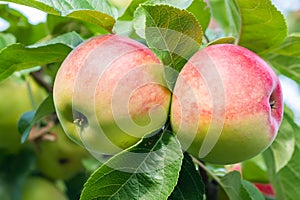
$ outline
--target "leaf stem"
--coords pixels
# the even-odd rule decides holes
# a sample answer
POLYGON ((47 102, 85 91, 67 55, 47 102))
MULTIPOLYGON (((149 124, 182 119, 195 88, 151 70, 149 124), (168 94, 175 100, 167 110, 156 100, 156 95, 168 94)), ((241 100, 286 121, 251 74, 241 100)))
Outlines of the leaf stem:
POLYGON ((197 159, 193 157, 192 156, 193 161, 204 170, 215 180, 220 184, 221 184, 221 182, 219 178, 220 177, 218 177, 205 166, 202 162, 197 159))
POLYGON ((26 86, 29 96, 31 104, 34 110, 36 108, 36 104, 34 99, 33 94, 30 83, 27 79, 26 82, 26 86))

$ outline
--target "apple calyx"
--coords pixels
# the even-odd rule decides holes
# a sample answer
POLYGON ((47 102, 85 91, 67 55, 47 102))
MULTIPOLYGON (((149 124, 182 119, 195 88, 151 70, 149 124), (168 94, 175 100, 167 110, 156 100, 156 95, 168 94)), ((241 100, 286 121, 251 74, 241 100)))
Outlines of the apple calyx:
POLYGON ((77 111, 73 111, 73 116, 74 120, 73 123, 78 126, 78 127, 83 128, 87 126, 88 126, 88 121, 87 117, 83 114, 77 111))

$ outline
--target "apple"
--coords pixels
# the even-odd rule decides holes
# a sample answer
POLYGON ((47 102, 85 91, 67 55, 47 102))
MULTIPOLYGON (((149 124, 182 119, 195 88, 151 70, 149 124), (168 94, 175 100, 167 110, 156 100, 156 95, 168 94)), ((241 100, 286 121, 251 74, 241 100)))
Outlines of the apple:
POLYGON ((276 195, 273 187, 272 184, 268 183, 254 183, 254 185, 264 196, 269 198, 271 199, 275 199, 276 197, 276 195))
POLYGON ((53 141, 47 140, 36 141, 37 145, 35 150, 36 154, 36 158, 37 168, 42 174, 49 178, 53 180, 59 179, 62 180, 66 180, 71 178, 77 174, 84 171, 85 169, 82 162, 84 158, 88 158, 90 155, 87 150, 70 140, 65 134, 63 130, 59 124, 49 130, 50 134, 53 134, 57 139, 53 141))
POLYGON ((67 200, 68 198, 63 192, 56 187, 53 183, 46 179, 41 177, 37 177, 31 176, 33 177, 28 177, 25 181, 23 185, 22 192, 22 200, 55 200, 67 200))
MULTIPOLYGON (((16 81, 11 77, 0 83, 0 92, 1 96, 0 101, 1 106, 0 113, 0 149, 1 149, 8 153, 16 153, 20 149, 21 145, 21 136, 18 131, 17 124, 19 119, 23 113, 34 109, 31 103, 29 95, 26 84, 26 82, 16 81)), ((46 93, 34 82, 29 78, 29 82, 35 103, 38 104, 46 97, 46 93)))
POLYGON ((231 164, 240 162, 251 158, 257 155, 266 149, 272 142, 276 136, 283 116, 283 107, 282 92, 279 80, 272 68, 262 59, 258 55, 243 47, 231 44, 218 44, 204 48, 196 53, 187 63, 180 72, 174 88, 171 106, 171 126, 173 130, 177 135, 184 149, 194 156, 209 163, 216 164, 231 164))
POLYGON ((92 37, 74 49, 62 64, 56 76, 54 84, 54 101, 57 114, 66 134, 76 142, 85 146, 91 153, 112 155, 129 147, 137 142, 146 135, 161 128, 167 120, 170 103, 171 94, 166 85, 164 77, 164 68, 160 63, 156 56, 144 45, 129 38, 112 34, 92 37))

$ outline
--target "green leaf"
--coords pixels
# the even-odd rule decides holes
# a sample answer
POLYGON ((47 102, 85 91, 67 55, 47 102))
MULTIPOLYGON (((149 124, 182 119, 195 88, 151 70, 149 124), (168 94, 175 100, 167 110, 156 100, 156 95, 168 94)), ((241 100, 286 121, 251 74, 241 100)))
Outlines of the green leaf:
POLYGON ((26 47, 21 44, 13 44, 3 49, 0 53, 0 81, 1 81, 9 77, 14 71, 19 70, 30 68, 36 66, 57 62, 62 62, 71 50, 70 48, 64 45, 60 44, 56 44, 44 46, 33 48, 26 47))
POLYGON ((277 9, 272 3, 271 0, 226 0, 222 1, 216 0, 210 0, 213 15, 216 19, 221 25, 224 30, 228 35, 233 36, 237 39, 237 44, 245 47, 259 54, 263 54, 268 50, 276 47, 280 45, 283 41, 287 35, 287 26, 283 15, 277 9))
POLYGON ((7 2, 12 2, 28 6, 33 7, 53 15, 57 15, 66 16, 82 20, 102 27, 110 32, 112 30, 115 20, 118 16, 118 10, 110 5, 109 1, 107 0, 96 1, 92 0, 69 1, 67 0, 54 1, 50 0, 38 0, 34 1, 26 0, 7 0, 7 2))
POLYGON ((16 10, 11 8, 6 4, 0 4, 0 17, 6 21, 11 25, 9 26, 18 26, 16 25, 22 26, 24 27, 29 25, 28 19, 20 12, 16 10))
POLYGON ((235 38, 233 37, 221 37, 223 38, 219 38, 209 43, 208 45, 223 44, 234 44, 235 42, 235 38))
POLYGON ((283 74, 294 80, 299 84, 300 84, 300 34, 295 34, 288 36, 285 40, 280 46, 276 48, 264 55, 264 57, 267 61, 271 63, 273 67, 274 67, 283 74))
MULTIPOLYGON (((232 28, 230 24, 229 18, 228 14, 230 14, 231 13, 227 13, 226 4, 225 5, 226 1, 224 0, 210 0, 209 3, 210 3, 211 13, 213 17, 218 23, 222 28, 224 32, 228 35, 234 35, 233 32, 235 32, 235 37, 237 37, 237 33, 236 29, 232 28), (234 30, 236 31, 233 31, 234 30)), ((233 1, 232 1, 233 3, 235 2, 233 1)), ((239 18, 240 17, 236 18, 239 19, 239 18)))
POLYGON ((119 19, 120 20, 125 20, 129 21, 133 20, 134 16, 134 14, 136 10, 139 6, 141 4, 147 1, 148 0, 133 0, 130 5, 129 5, 124 13, 119 19))
POLYGON ((32 128, 34 124, 32 124, 33 118, 34 120, 35 112, 33 111, 28 111, 30 112, 26 112, 23 114, 18 122, 18 130, 21 135, 22 135, 21 142, 24 143, 24 142, 27 138, 29 135, 30 131, 32 128), (25 139, 25 140, 23 139, 24 137, 25 139))
POLYGON ((200 200, 204 199, 204 195, 205 191, 204 190, 205 186, 203 182, 202 183, 202 178, 197 170, 196 171, 195 165, 192 160, 188 153, 184 153, 184 157, 177 185, 171 195, 168 199, 171 200, 186 200, 195 199, 200 200))
POLYGON ((145 1, 143 4, 139 4, 137 8, 135 8, 134 16, 133 21, 133 25, 136 31, 137 35, 138 35, 142 38, 145 38, 145 34, 146 24, 145 25, 146 19, 145 12, 142 7, 142 5, 157 6, 163 5, 168 6, 166 5, 182 10, 186 9, 192 2, 191 0, 186 1, 172 0, 147 0, 149 1, 145 1))
POLYGON ((270 147, 270 149, 272 152, 274 157, 275 165, 275 170, 277 173, 281 169, 288 163, 292 156, 294 151, 295 145, 295 139, 294 132, 295 134, 295 129, 291 123, 287 120, 288 116, 285 112, 278 134, 276 138, 270 147))
POLYGON ((9 23, 9 27, 3 32, 13 34, 16 38, 16 42, 19 42, 27 45, 32 44, 40 40, 47 35, 47 31, 46 27, 44 23, 40 23, 36 25, 33 25, 29 23, 27 18, 20 12, 11 8, 10 8, 6 5, 0 5, 0 17, 4 19, 9 23))
POLYGON ((259 155, 255 157, 245 161, 241 163, 242 167, 242 173, 243 179, 244 179, 251 182, 260 183, 269 183, 270 181, 267 172, 267 167, 263 158, 262 154, 259 154, 259 155))
POLYGON ((212 15, 221 26, 223 30, 227 35, 232 36, 236 38, 238 38, 239 33, 239 29, 241 22, 241 21, 237 0, 210 0, 211 9, 212 11, 212 15))
POLYGON ((148 138, 143 139, 140 143, 113 157, 105 163, 97 170, 92 175, 86 183, 81 196, 81 200, 100 199, 128 199, 132 200, 143 199, 147 200, 158 199, 167 199, 173 190, 177 182, 183 157, 180 145, 177 139, 170 132, 165 132, 162 134, 157 134, 148 138))
POLYGON ((259 195, 259 192, 249 185, 246 181, 242 180, 241 179, 240 173, 236 171, 232 171, 221 178, 222 187, 226 193, 229 198, 229 199, 240 200, 264 200, 264 198, 263 197, 259 195))
POLYGON ((112 17, 108 15, 95 10, 76 10, 66 16, 71 17, 77 19, 94 24, 98 26, 102 27, 107 30, 107 31, 112 32, 113 27, 115 23, 115 21, 112 17))
POLYGON ((250 195, 252 200, 265 200, 265 199, 261 192, 251 183, 245 180, 242 180, 242 184, 243 186, 247 191, 250 195))
POLYGON ((21 44, 15 44, 8 46, 0 51, 0 81, 1 81, 9 77, 13 72, 17 70, 21 70, 56 62, 62 62, 74 47, 83 41, 78 34, 72 32, 49 41, 44 43, 41 43, 27 47, 21 44))
MULTIPOLYGON (((134 13, 140 5, 140 4, 144 3, 148 5, 168 5, 181 9, 185 9, 192 5, 193 0, 184 0, 186 1, 178 0, 133 0, 124 13, 119 19, 120 20, 125 20, 129 21, 133 20, 134 16, 134 13)), ((196 12, 196 9, 194 9, 196 6, 200 6, 199 5, 198 3, 197 5, 192 7, 196 12)), ((200 0, 196 0, 198 1, 200 0)))
POLYGON ((167 5, 175 7, 179 9, 185 9, 189 7, 194 0, 184 0, 186 1, 178 0, 149 0, 144 4, 150 5, 154 5, 152 6, 159 5, 167 5))
POLYGON ((38 107, 35 113, 35 115, 33 119, 33 121, 34 123, 38 121, 44 117, 51 114, 55 112, 55 109, 53 100, 53 96, 51 95, 49 95, 38 107))
POLYGON ((108 32, 104 29, 100 27, 90 23, 83 22, 83 21, 72 18, 68 18, 54 15, 48 14, 46 23, 49 34, 50 34, 55 36, 65 34, 73 31, 77 33, 82 37, 85 38, 89 38, 95 35, 103 34, 107 34, 108 32))
POLYGON ((38 122, 44 117, 49 115, 55 112, 54 104, 52 95, 49 95, 38 107, 36 111, 27 112, 22 115, 18 123, 18 127, 19 131, 22 135, 21 140, 22 143, 24 143, 28 137, 30 132, 34 125, 38 122))
POLYGON ((0 33, 0 50, 7 46, 12 44, 16 42, 16 37, 15 39, 14 35, 8 33, 6 34, 4 33, 0 33))
POLYGON ((155 54, 160 58, 164 65, 170 66, 174 68, 179 72, 186 62, 194 53, 198 51, 202 42, 202 38, 203 34, 200 26, 198 22, 194 16, 187 11, 165 5, 152 6, 146 5, 142 5, 142 7, 146 16, 146 27, 145 31, 146 39, 148 45, 155 54))
POLYGON ((263 154, 267 165, 271 181, 274 187, 276 194, 277 199, 293 200, 297 199, 300 195, 299 186, 300 188, 300 132, 300 128, 295 124, 290 116, 285 115, 285 117, 294 128, 293 132, 295 139, 295 145, 293 153, 291 159, 289 159, 288 163, 283 166, 280 171, 276 172, 276 164, 275 158, 273 153, 270 149, 266 150, 263 154))
POLYGON ((50 45, 55 44, 64 44, 64 45, 69 47, 73 49, 83 42, 83 40, 80 35, 75 32, 71 32, 69 33, 68 33, 61 35, 46 42, 41 42, 34 45, 28 46, 31 47, 38 47, 50 45))
POLYGON ((194 0, 191 5, 187 8, 187 11, 191 12, 196 18, 197 19, 199 23, 202 28, 202 30, 204 33, 209 24, 211 16, 210 9, 206 2, 205 2, 202 0, 194 0))
POLYGON ((241 23, 239 27, 239 40, 238 44, 247 48, 257 53, 261 53, 269 49, 279 46, 287 36, 287 27, 284 16, 282 14, 272 3, 271 0, 238 0, 238 4, 241 18, 241 23))
MULTIPOLYGON (((47 0, 46 1, 40 0, 35 1, 29 0, 5 0, 5 2, 10 2, 19 4, 35 8, 41 10, 45 12, 54 14, 58 14, 58 12, 55 8, 50 5, 47 5, 47 0)), ((54 5, 54 3, 58 4, 58 2, 53 2, 54 5)))

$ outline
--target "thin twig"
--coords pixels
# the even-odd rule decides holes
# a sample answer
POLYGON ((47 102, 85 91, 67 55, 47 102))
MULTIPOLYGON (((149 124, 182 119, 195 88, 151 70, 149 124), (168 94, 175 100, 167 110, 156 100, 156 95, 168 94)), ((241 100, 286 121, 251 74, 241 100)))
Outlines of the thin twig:
POLYGON ((45 89, 48 93, 52 93, 53 89, 52 86, 51 86, 43 79, 41 71, 37 71, 35 72, 31 72, 30 74, 37 83, 45 89))

